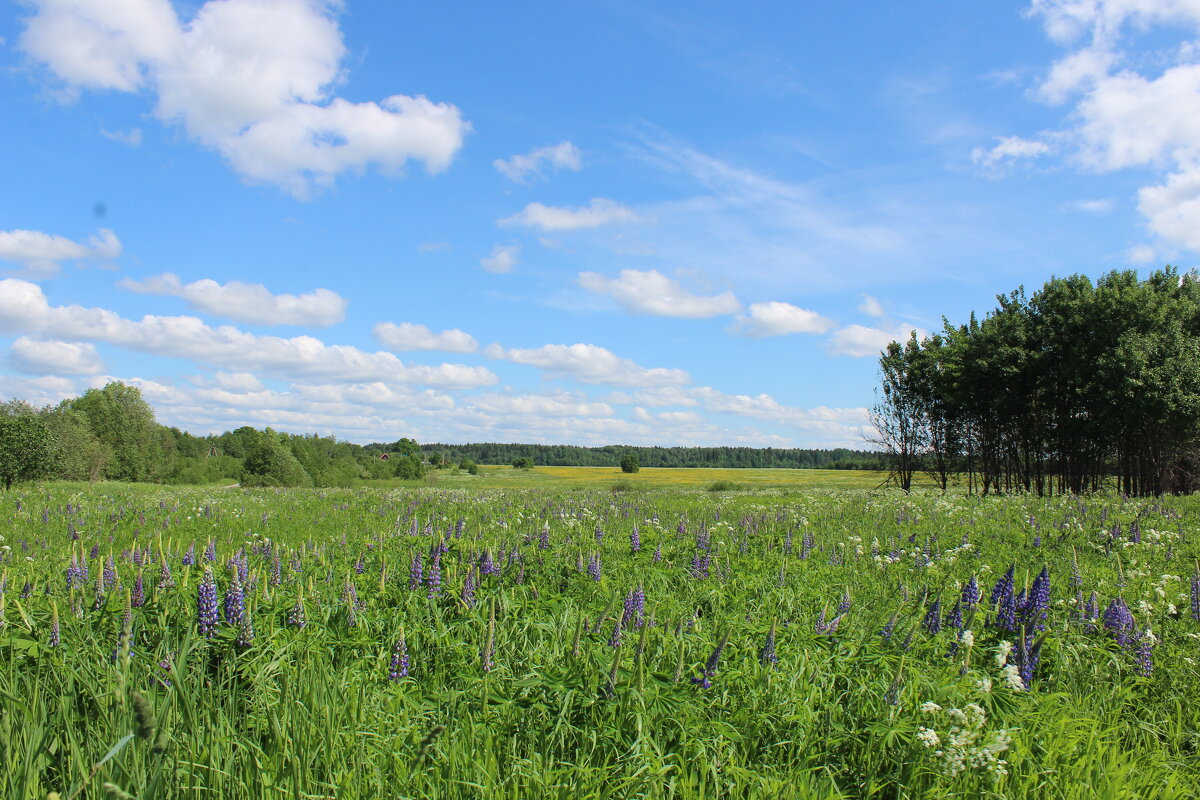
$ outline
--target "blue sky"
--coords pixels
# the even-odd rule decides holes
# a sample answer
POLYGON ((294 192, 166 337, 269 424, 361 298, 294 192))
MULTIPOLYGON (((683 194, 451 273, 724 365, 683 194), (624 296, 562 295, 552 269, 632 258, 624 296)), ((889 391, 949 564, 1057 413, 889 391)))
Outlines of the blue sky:
POLYGON ((1033 3, 756 3, 437 3, 283 0, 34 0, 6 6, 0 34, 0 394, 50 404, 116 378, 139 386, 162 422, 203 434, 249 424, 368 442, 394 440, 860 447, 874 393, 877 352, 887 341, 991 309, 995 295, 1057 275, 1195 265, 1200 247, 1200 0, 1037 0, 1033 3))

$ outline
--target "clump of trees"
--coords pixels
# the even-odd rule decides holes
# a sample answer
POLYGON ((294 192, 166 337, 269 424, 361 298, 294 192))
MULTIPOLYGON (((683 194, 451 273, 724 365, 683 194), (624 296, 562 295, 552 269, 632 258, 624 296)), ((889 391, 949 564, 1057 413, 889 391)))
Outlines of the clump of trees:
POLYGON ((621 457, 620 464, 620 469, 625 473, 636 473, 641 469, 636 455, 632 453, 626 453, 621 457))
POLYGON ((246 426, 219 435, 197 436, 158 424, 153 410, 136 387, 116 382, 40 410, 18 399, 0 405, 0 484, 9 489, 15 483, 43 479, 86 481, 108 480, 187 484, 238 482, 246 486, 351 486, 365 479, 391 478, 420 479, 426 470, 420 445, 410 438, 387 445, 362 446, 315 435, 293 435, 269 429, 259 430, 246 426))
POLYGON ((513 469, 530 470, 534 468, 535 464, 532 458, 522 456, 524 457, 519 457, 513 460, 511 465, 513 469))
POLYGON ((420 446, 428 461, 437 464, 443 457, 449 462, 459 462, 466 457, 480 464, 511 464, 516 458, 526 457, 543 466, 587 466, 610 467, 627 454, 635 456, 642 467, 686 468, 696 467, 765 469, 771 468, 875 470, 887 468, 881 452, 841 448, 815 449, 733 447, 674 447, 611 445, 599 447, 513 443, 484 443, 450 444, 429 443, 420 446))
POLYGON ((998 306, 981 321, 972 314, 969 322, 918 341, 915 334, 905 343, 892 342, 881 356, 879 401, 870 415, 878 434, 875 443, 887 451, 896 482, 907 492, 916 473, 927 473, 944 490, 954 475, 965 474, 969 492, 1081 493, 1111 487, 1133 496, 1200 490, 1200 275, 1165 268, 1140 281, 1134 271, 1112 271, 1094 283, 1083 275, 1052 279, 1030 297, 1021 289, 998 297, 998 306))

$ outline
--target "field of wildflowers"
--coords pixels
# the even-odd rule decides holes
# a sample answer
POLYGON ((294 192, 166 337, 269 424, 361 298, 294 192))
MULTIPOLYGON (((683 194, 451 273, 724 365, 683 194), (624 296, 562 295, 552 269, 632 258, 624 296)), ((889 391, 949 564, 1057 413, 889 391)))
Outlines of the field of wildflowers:
POLYGON ((425 489, 276 491, 58 487, 10 492, 0 503, 0 797, 360 798, 375 797, 1186 798, 1200 787, 1200 502, 1195 498, 965 498, 858 492, 562 491, 425 489))

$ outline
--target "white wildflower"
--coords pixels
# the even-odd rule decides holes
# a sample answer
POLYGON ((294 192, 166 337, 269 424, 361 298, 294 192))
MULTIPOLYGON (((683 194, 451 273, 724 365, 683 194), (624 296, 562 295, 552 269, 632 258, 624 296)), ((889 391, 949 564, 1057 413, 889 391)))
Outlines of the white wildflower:
POLYGON ((1026 688, 1022 679, 1019 673, 1019 668, 1013 664, 1007 664, 1001 670, 1002 676, 1009 687, 1015 691, 1022 691, 1026 688))
POLYGON ((917 739, 928 748, 936 747, 940 742, 940 739, 936 731, 924 727, 920 727, 917 733, 917 739))
POLYGON ((919 709, 922 713, 931 714, 940 712, 943 708, 936 703, 931 701, 926 701, 921 705, 919 709))
POLYGON ((998 667, 1003 668, 1007 663, 1008 658, 1014 648, 1013 642, 1005 641, 998 646, 996 657, 996 663, 998 667))
POLYGON ((974 639, 973 632, 968 629, 964 629, 960 634, 959 638, 961 643, 967 648, 973 647, 974 643, 974 639))
POLYGON ((990 693, 992 689, 992 680, 987 677, 983 677, 978 681, 977 686, 978 690, 982 693, 990 693))

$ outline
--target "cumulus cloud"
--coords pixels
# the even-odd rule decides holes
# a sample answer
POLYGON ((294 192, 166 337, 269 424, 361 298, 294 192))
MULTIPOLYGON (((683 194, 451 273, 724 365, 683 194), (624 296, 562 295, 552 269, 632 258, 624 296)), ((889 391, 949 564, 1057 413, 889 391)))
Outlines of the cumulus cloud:
POLYGON ((237 172, 251 181, 274 184, 299 197, 334 181, 339 174, 375 165, 387 172, 398 171, 410 159, 422 161, 431 173, 446 169, 470 128, 455 106, 397 93, 378 102, 353 103, 331 95, 332 88, 344 78, 345 45, 333 13, 341 4, 306 0, 210 0, 200 5, 191 20, 183 24, 169 0, 30 0, 35 13, 28 17, 18 46, 74 92, 86 89, 152 93, 156 99, 155 113, 162 121, 179 123, 191 138, 220 153, 237 172))
MULTIPOLYGON (((1154 3, 1125 0, 1033 0, 1028 13, 1042 22, 1046 34, 1068 51, 1051 65, 1038 89, 1038 97, 1049 104, 1070 104, 1066 130, 1053 136, 1069 146, 1073 162, 1087 170, 1103 172, 1146 167, 1166 173, 1161 183, 1141 188, 1137 202, 1150 230, 1167 242, 1200 251, 1200 150, 1200 74, 1195 34, 1200 33, 1200 4, 1194 0, 1154 3), (1173 56, 1165 58, 1163 48, 1150 56, 1129 49, 1132 31, 1140 35, 1157 26, 1191 29, 1192 38, 1184 41, 1173 56)), ((1007 136, 991 151, 978 151, 984 164, 1044 153, 1043 143, 1007 136)))
POLYGON ((498 274, 502 274, 510 272, 518 262, 518 255, 520 251, 520 245, 502 245, 498 244, 493 247, 489 255, 481 259, 480 264, 486 271, 498 274))
POLYGON ((691 379, 684 370, 669 368, 644 368, 597 345, 579 343, 571 345, 550 344, 528 349, 506 349, 498 345, 491 345, 483 351, 488 357, 536 367, 556 376, 570 377, 583 383, 627 387, 675 386, 688 383, 691 379))
POLYGON ((1128 249, 1126 256, 1129 261, 1138 265, 1146 265, 1152 263, 1156 256, 1156 250, 1151 246, 1143 244, 1141 245, 1136 245, 1128 249))
POLYGON ((0 231, 0 260, 22 264, 28 276, 48 277, 57 273, 62 261, 92 259, 102 260, 115 258, 120 255, 122 248, 120 241, 110 229, 102 229, 83 244, 64 237, 37 231, 16 229, 9 231, 0 231))
POLYGON ((753 338, 761 338, 800 333, 819 334, 825 332, 834 326, 834 322, 813 311, 807 310, 786 302, 771 301, 751 304, 747 314, 738 316, 733 330, 741 335, 753 338))
POLYGON ((263 285, 232 281, 223 285, 207 278, 184 285, 177 276, 168 272, 139 281, 127 278, 119 282, 120 287, 137 293, 174 296, 185 299, 190 307, 210 314, 244 322, 275 325, 281 324, 326 327, 344 320, 348 302, 334 291, 321 288, 301 295, 273 294, 263 285))
POLYGON ((1050 152, 1050 146, 1046 143, 1041 141, 1025 139, 1017 136, 997 137, 998 144, 990 148, 976 147, 971 154, 972 161, 985 169, 995 170, 1022 160, 1035 158, 1050 152))
POLYGON ((926 335, 924 331, 909 326, 899 325, 890 329, 869 327, 856 324, 852 324, 833 331, 829 338, 829 349, 832 354, 853 357, 878 356, 892 341, 907 342, 912 331, 916 330, 918 340, 926 335))
POLYGON ((868 294, 862 294, 862 301, 857 308, 859 312, 872 317, 880 318, 884 317, 886 313, 882 305, 878 299, 868 294))
POLYGON ((478 347, 476 340, 468 334, 458 329, 452 329, 436 333, 424 325, 409 323, 399 323, 384 322, 376 325, 372 332, 375 339, 386 348, 395 352, 416 351, 424 350, 468 353, 476 351, 478 347))
POLYGON ((696 295, 685 290, 677 280, 670 278, 655 270, 643 271, 625 269, 620 271, 618 277, 610 279, 596 272, 582 272, 578 277, 579 284, 586 290, 599 294, 608 294, 630 313, 685 318, 704 318, 735 313, 741 309, 741 304, 731 292, 727 291, 715 296, 696 295))
POLYGON ((499 220, 497 224, 506 227, 529 227, 549 231, 588 229, 618 223, 636 222, 640 219, 633 210, 614 201, 602 198, 593 198, 587 206, 579 207, 559 207, 547 206, 537 202, 530 203, 521 211, 514 215, 499 220))
POLYGON ((242 371, 263 371, 287 377, 319 377, 329 380, 358 381, 382 380, 454 388, 467 388, 491 385, 499 381, 489 369, 458 364, 443 364, 436 366, 406 365, 389 352, 368 353, 352 346, 330 345, 310 336, 287 338, 251 334, 231 326, 210 327, 195 316, 146 316, 137 321, 124 318, 110 310, 77 306, 51 306, 38 285, 18 279, 0 280, 0 332, 16 332, 75 342, 104 342, 143 352, 188 359, 221 368, 242 371))
POLYGON ((528 415, 540 417, 588 417, 613 416, 613 406, 603 402, 593 402, 578 393, 559 392, 550 394, 485 394, 471 399, 471 406, 485 413, 505 415, 528 415))
POLYGON ((507 159, 497 159, 493 161, 493 166, 509 179, 517 183, 528 185, 535 178, 545 177, 544 171, 547 167, 577 171, 582 168, 581 155, 577 147, 568 140, 555 145, 537 148, 526 154, 512 156, 507 159))
POLYGON ((105 367, 95 347, 89 343, 77 343, 49 340, 36 340, 22 335, 14 341, 9 351, 8 362, 17 371, 38 375, 95 375, 103 372, 105 367))

